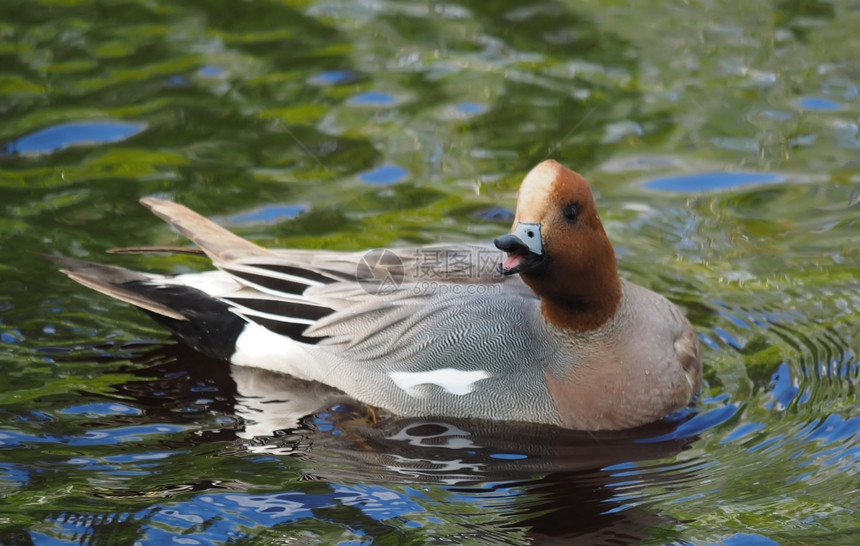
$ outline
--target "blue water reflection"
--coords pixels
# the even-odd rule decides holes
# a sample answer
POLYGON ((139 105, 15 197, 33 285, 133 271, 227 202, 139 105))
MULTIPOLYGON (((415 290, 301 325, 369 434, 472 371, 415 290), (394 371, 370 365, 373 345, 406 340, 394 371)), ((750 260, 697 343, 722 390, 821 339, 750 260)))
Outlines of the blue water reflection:
POLYGON ((693 418, 680 424, 676 429, 668 433, 652 437, 637 440, 642 443, 647 443, 660 442, 675 439, 691 438, 706 431, 724 423, 733 417, 738 411, 738 407, 734 404, 727 404, 723 406, 696 414, 693 418))
POLYGON ((832 111, 841 110, 842 106, 837 102, 821 97, 804 97, 797 100, 797 105, 805 110, 822 111, 832 111))
POLYGON ((371 170, 360 173, 357 175, 359 179, 370 184, 377 185, 389 185, 404 181, 409 177, 409 171, 399 166, 392 164, 385 164, 371 170))
POLYGON ((487 111, 487 106, 480 103, 468 102, 457 103, 456 107, 459 112, 463 114, 472 115, 478 115, 483 113, 487 111))
POLYGON ((779 365, 777 370, 772 374, 771 381, 773 385, 772 394, 774 402, 769 402, 764 405, 768 409, 772 409, 783 410, 791 404, 797 397, 800 390, 796 381, 792 377, 791 370, 788 364, 784 362, 779 365))
POLYGON ((229 216, 228 221, 234 224, 246 224, 271 223, 294 218, 308 211, 308 206, 301 204, 273 204, 259 207, 252 210, 229 216))
POLYGON ((335 70, 331 71, 327 71, 319 73, 311 77, 308 82, 323 85, 332 85, 346 83, 353 81, 357 79, 357 75, 351 71, 343 70, 335 70))
POLYGON ((118 121, 81 121, 56 125, 31 133, 13 141, 7 143, 4 148, 4 154, 36 155, 51 153, 71 146, 82 145, 93 145, 117 142, 127 139, 143 131, 148 127, 146 123, 118 121))
POLYGON ((164 424, 152 424, 148 425, 131 426, 108 429, 90 430, 80 435, 64 436, 55 436, 43 434, 31 434, 14 430, 0 430, 0 448, 9 447, 17 447, 29 444, 48 444, 57 443, 75 446, 114 445, 126 442, 135 442, 143 440, 146 436, 178 433, 184 430, 183 426, 164 424))
POLYGON ((722 439, 719 443, 727 443, 736 441, 767 427, 764 423, 752 422, 748 422, 740 425, 722 439))
MULTIPOLYGON (((338 486, 323 486, 323 491, 314 493, 294 491, 259 494, 231 493, 209 493, 191 497, 188 501, 168 502, 159 507, 151 507, 137 512, 112 515, 65 513, 54 519, 54 533, 71 538, 77 536, 82 528, 113 523, 146 524, 138 544, 184 543, 188 544, 217 543, 249 536, 249 530, 262 527, 271 527, 301 520, 318 518, 321 511, 338 509, 343 510, 354 510, 367 520, 358 519, 350 525, 350 531, 358 538, 368 534, 363 528, 388 520, 406 521, 413 528, 420 528, 430 516, 423 507, 412 499, 410 491, 400 492, 377 486, 338 486), (177 541, 177 532, 185 536, 185 540, 177 541)), ((57 542, 57 537, 40 536, 47 543, 57 542)))
POLYGON ((785 180, 784 176, 771 173, 721 172, 711 172, 687 175, 658 178, 647 181, 644 185, 647 189, 686 193, 695 193, 707 191, 712 191, 756 185, 777 183, 785 180))
POLYGON ((723 546, 778 546, 780 543, 769 538, 758 534, 737 533, 722 540, 720 544, 723 546))
POLYGON ((396 101, 394 96, 387 93, 376 91, 369 91, 351 97, 348 102, 353 105, 368 106, 375 106, 379 107, 395 105, 396 101))
POLYGON ((59 410, 59 413, 68 414, 80 414, 90 416, 125 415, 140 415, 141 411, 139 409, 115 402, 107 403, 90 403, 77 406, 72 406, 59 410))
POLYGON ((214 77, 222 75, 224 73, 224 69, 218 66, 211 65, 209 66, 205 66, 200 68, 198 72, 199 75, 209 77, 214 77))

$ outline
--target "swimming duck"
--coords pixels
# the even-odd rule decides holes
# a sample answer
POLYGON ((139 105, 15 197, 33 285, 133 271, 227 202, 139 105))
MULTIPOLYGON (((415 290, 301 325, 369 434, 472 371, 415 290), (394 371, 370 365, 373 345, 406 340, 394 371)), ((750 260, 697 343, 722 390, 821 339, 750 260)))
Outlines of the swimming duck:
POLYGON ((701 365, 696 333, 678 308, 662 296, 618 276, 614 252, 602 226, 591 190, 584 177, 549 159, 532 168, 521 184, 512 231, 497 238, 494 246, 458 244, 353 253, 265 249, 234 234, 180 204, 148 197, 140 202, 194 242, 212 261, 218 270, 172 276, 157 275, 67 258, 51 257, 70 278, 90 288, 139 307, 192 348, 235 365, 257 367, 332 386, 354 398, 402 416, 447 416, 542 423, 580 430, 626 429, 655 421, 690 404, 700 385, 701 365))

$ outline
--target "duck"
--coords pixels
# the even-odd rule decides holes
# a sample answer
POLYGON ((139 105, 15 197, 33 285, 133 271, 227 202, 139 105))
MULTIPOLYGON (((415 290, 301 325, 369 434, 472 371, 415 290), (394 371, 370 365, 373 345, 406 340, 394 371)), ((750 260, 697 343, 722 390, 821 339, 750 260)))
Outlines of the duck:
POLYGON ((69 278, 87 287, 140 308, 192 349, 239 367, 252 367, 327 385, 362 403, 405 417, 446 417, 547 424, 574 430, 623 430, 658 421, 693 405, 700 386, 702 369, 697 334, 680 309, 663 296, 619 276, 614 249, 603 228, 591 186, 581 175, 553 160, 545 160, 529 171, 520 185, 512 229, 489 244, 442 244, 352 252, 294 249, 267 249, 241 237, 180 204, 148 196, 139 201, 190 241, 215 265, 215 270, 171 275, 140 272, 120 267, 58 256, 49 256, 69 278))

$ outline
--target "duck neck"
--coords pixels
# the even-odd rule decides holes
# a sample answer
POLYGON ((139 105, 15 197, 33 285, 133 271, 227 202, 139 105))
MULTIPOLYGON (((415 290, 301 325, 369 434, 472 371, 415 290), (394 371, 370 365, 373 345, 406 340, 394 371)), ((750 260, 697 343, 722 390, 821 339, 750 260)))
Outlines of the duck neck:
POLYGON ((611 267, 599 268, 580 268, 569 270, 549 268, 541 272, 532 272, 522 276, 525 283, 530 286, 541 299, 542 314, 551 323, 558 327, 579 332, 584 332, 598 329, 614 317, 623 297, 622 285, 615 266, 614 256, 611 256, 611 267))

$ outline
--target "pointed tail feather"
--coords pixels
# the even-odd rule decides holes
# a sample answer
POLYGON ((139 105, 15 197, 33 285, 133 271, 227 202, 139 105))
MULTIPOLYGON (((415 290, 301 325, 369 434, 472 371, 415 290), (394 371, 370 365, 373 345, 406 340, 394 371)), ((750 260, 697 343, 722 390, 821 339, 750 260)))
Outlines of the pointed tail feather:
POLYGON ((100 264, 70 258, 47 255, 42 256, 59 265, 63 273, 73 280, 91 289, 159 315, 178 320, 189 320, 186 316, 161 302, 155 301, 149 298, 144 294, 129 288, 134 283, 149 281, 158 277, 137 272, 120 267, 100 264))
POLYGON ((237 259, 256 256, 273 256, 272 252, 236 235, 206 218, 182 205, 169 201, 153 198, 144 198, 139 201, 149 209, 199 246, 217 265, 237 259))
POLYGON ((196 247, 157 246, 137 246, 135 247, 125 247, 109 249, 105 252, 109 254, 152 254, 161 253, 176 254, 199 255, 206 255, 203 251, 196 247))
POLYGON ((196 288, 170 282, 171 278, 141 273, 115 266, 105 265, 69 258, 45 255, 44 257, 60 266, 62 272, 77 282, 94 290, 143 309, 157 322, 172 332, 185 344, 204 354, 215 358, 228 360, 235 351, 237 339, 247 325, 247 321, 232 311, 229 305, 196 288))

